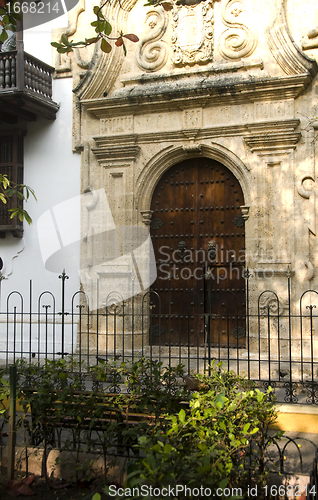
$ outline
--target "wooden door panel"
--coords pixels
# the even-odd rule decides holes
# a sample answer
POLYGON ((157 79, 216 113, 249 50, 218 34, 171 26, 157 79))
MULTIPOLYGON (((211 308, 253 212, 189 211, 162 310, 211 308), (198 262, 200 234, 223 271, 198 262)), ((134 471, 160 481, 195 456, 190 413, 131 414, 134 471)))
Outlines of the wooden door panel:
POLYGON ((154 304, 150 334, 152 344, 191 344, 195 346, 202 345, 206 343, 240 345, 244 342, 245 315, 244 248, 245 235, 240 206, 244 204, 243 194, 238 181, 228 169, 214 160, 198 158, 185 161, 169 169, 160 180, 154 192, 151 208, 154 212, 151 225, 151 234, 156 256, 158 276, 151 289, 160 295, 161 307, 161 315, 159 311, 159 304, 154 304))

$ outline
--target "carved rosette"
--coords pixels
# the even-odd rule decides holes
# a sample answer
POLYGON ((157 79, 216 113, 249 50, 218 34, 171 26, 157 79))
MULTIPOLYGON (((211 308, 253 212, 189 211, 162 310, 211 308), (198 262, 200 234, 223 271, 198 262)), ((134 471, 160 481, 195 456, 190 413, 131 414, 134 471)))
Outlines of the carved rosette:
POLYGON ((137 63, 140 68, 147 71, 157 71, 165 65, 167 60, 168 54, 167 44, 162 39, 166 31, 168 23, 168 18, 166 12, 162 9, 152 10, 147 12, 145 22, 146 29, 144 34, 140 41, 136 56, 137 63))
POLYGON ((244 11, 243 0, 223 0, 221 10, 222 22, 229 28, 221 34, 219 41, 219 51, 224 58, 232 60, 239 59, 250 56, 255 49, 257 44, 257 41, 253 31, 240 21, 244 11))
POLYGON ((173 61, 176 66, 180 66, 196 64, 201 64, 209 62, 213 60, 213 39, 214 17, 214 0, 204 2, 194 5, 175 5, 172 15, 172 46, 174 54, 173 61))

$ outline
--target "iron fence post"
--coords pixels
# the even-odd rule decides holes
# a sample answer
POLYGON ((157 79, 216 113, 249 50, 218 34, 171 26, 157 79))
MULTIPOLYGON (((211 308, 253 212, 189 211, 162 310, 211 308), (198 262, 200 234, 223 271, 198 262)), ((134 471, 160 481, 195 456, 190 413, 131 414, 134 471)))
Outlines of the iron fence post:
POLYGON ((16 382, 17 370, 15 364, 10 367, 10 394, 9 417, 9 434, 8 453, 9 451, 8 460, 8 480, 14 479, 15 461, 15 455, 16 433, 16 382))
POLYGON ((62 354, 62 359, 64 359, 65 352, 64 348, 65 342, 65 295, 65 280, 70 278, 66 275, 65 270, 65 268, 60 276, 59 274, 59 279, 63 280, 62 281, 62 293, 61 297, 62 305, 61 303, 62 309, 61 313, 62 319, 61 332, 62 336, 61 337, 62 345, 62 349, 61 356, 62 354))

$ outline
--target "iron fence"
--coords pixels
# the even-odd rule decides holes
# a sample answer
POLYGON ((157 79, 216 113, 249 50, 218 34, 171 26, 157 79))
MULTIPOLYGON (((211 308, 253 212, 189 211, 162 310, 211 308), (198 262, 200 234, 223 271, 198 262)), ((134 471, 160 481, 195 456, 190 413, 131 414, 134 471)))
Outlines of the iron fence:
POLYGON ((249 273, 246 273, 246 283, 244 303, 240 302, 233 290, 213 290, 208 295, 213 307, 206 303, 202 307, 193 291, 185 290, 179 295, 179 304, 174 304, 173 283, 170 279, 165 292, 165 307, 162 299, 162 292, 151 290, 135 296, 132 283, 131 298, 123 300, 119 292, 107 293, 102 307, 93 309, 83 291, 75 292, 69 304, 66 298, 67 276, 64 271, 59 277, 61 281, 61 294, 57 298, 49 291, 44 291, 34 300, 31 281, 29 296, 25 297, 18 291, 11 292, 6 298, 5 307, 0 312, 0 365, 7 367, 21 357, 30 362, 41 362, 46 358, 56 359, 71 356, 80 362, 92 364, 102 360, 116 359, 120 361, 134 360, 144 357, 160 362, 167 366, 184 365, 184 372, 193 373, 208 370, 212 362, 222 361, 224 367, 243 375, 265 387, 272 386, 280 402, 318 404, 318 341, 316 337, 318 292, 314 290, 306 290, 297 301, 291 294, 291 278, 288 274, 283 296, 269 290, 251 294, 249 290, 249 273), (227 299, 231 295, 230 307, 227 299))

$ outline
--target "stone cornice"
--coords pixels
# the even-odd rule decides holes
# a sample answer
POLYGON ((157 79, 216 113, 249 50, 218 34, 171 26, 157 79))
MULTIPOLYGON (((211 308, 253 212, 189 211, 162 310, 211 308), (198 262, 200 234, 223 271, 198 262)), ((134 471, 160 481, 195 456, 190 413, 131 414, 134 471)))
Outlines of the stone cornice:
POLYGON ((249 135, 244 137, 244 141, 250 148, 252 152, 262 152, 267 151, 269 152, 274 151, 295 149, 298 142, 301 136, 301 132, 297 132, 295 131, 301 121, 297 120, 287 120, 282 122, 279 122, 270 129, 264 124, 259 124, 249 125, 248 128, 250 132, 249 135))
MULTIPOLYGON (((219 137, 226 137, 243 136, 245 142, 250 147, 252 151, 282 147, 285 148, 294 147, 299 140, 301 133, 295 131, 300 122, 297 118, 288 120, 260 122, 246 125, 235 125, 215 127, 208 127, 197 131, 195 139, 196 143, 201 140, 212 139, 219 137)), ((184 142, 185 134, 185 130, 180 131, 154 132, 135 134, 122 134, 93 137, 98 147, 92 150, 96 156, 107 154, 111 156, 117 151, 131 151, 131 148, 138 148, 137 144, 159 142, 176 142, 180 141, 184 142)), ((198 149, 198 143, 194 146, 198 149)))
POLYGON ((135 140, 136 140, 134 135, 128 135, 125 142, 122 141, 122 145, 117 139, 114 146, 114 139, 109 142, 107 137, 99 137, 94 139, 98 147, 91 150, 95 155, 99 163, 105 164, 114 161, 123 161, 128 162, 135 161, 139 154, 140 147, 135 144, 135 140))
POLYGON ((94 99, 82 100, 81 104, 90 112, 99 118, 105 118, 111 116, 124 116, 128 114, 142 114, 148 112, 157 112, 177 110, 196 107, 202 107, 249 103, 261 101, 292 99, 297 98, 311 81, 311 76, 307 73, 305 74, 288 76, 280 78, 258 78, 248 79, 244 81, 233 83, 233 78, 207 78, 177 81, 175 85, 168 84, 158 87, 152 84, 138 85, 132 88, 122 90, 110 97, 94 99))

